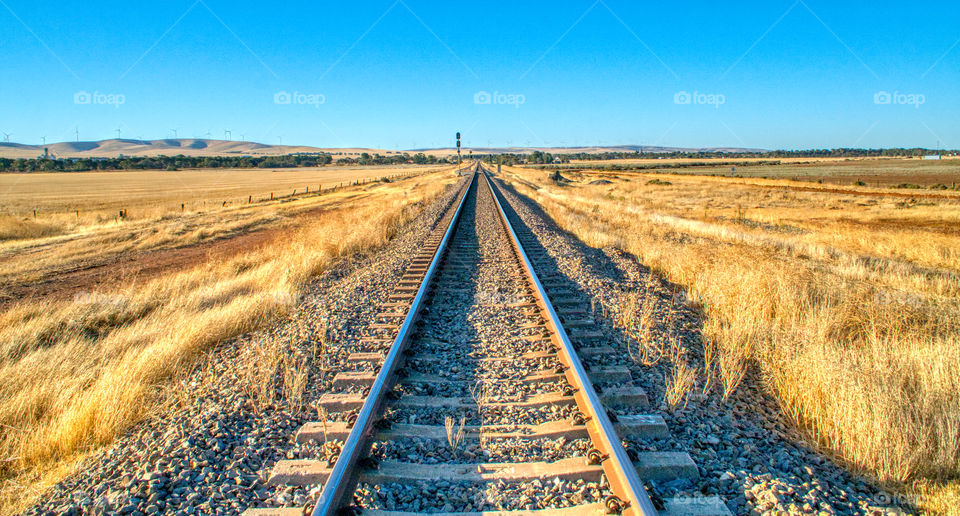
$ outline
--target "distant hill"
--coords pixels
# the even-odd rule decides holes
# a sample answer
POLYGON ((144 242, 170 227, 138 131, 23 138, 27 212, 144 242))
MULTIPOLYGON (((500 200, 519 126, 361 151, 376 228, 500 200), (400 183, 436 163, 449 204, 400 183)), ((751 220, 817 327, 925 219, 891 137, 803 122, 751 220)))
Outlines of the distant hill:
MULTIPOLYGON (((45 148, 56 157, 67 158, 92 158, 97 157, 177 155, 196 156, 264 156, 322 152, 352 156, 365 152, 385 155, 406 152, 413 154, 419 152, 440 156, 456 155, 456 148, 432 148, 401 151, 363 148, 322 148, 307 146, 293 146, 271 145, 253 142, 200 139, 165 139, 159 140, 110 139, 99 141, 53 143, 45 146, 0 142, 0 158, 35 158, 43 154, 45 148)), ((551 147, 513 147, 501 148, 489 147, 465 148, 463 153, 466 157, 472 152, 476 154, 527 153, 538 151, 556 154, 569 153, 633 152, 640 151, 644 153, 689 152, 701 151, 738 153, 743 152, 763 152, 759 149, 731 148, 690 148, 626 145, 616 146, 551 147)))
POLYGON ((67 158, 81 158, 131 156, 183 155, 190 156, 262 156, 325 152, 349 155, 358 155, 363 152, 386 154, 396 152, 376 149, 329 149, 304 146, 290 146, 270 145, 253 142, 199 139, 168 139, 156 140, 111 139, 99 141, 54 143, 45 146, 0 142, 0 158, 35 158, 43 154, 45 148, 56 157, 67 158))
MULTIPOLYGON (((585 153, 594 154, 610 152, 639 152, 655 154, 659 153, 682 152, 716 152, 739 153, 767 152, 763 149, 724 147, 694 148, 672 147, 633 145, 620 145, 616 146, 595 146, 561 147, 472 147, 463 149, 465 155, 471 151, 476 154, 526 154, 536 151, 547 152, 553 154, 562 154, 585 153)), ((456 147, 449 148, 415 149, 406 152, 414 153, 419 152, 441 156, 456 154, 456 147)))

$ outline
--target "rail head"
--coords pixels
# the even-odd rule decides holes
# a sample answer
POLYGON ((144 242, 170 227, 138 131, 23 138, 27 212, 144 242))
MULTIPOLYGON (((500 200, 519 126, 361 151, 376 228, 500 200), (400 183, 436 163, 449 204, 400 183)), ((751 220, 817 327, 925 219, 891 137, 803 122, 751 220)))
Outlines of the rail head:
MULTIPOLYGON (((575 394, 579 405, 586 410, 588 431, 607 456, 602 463, 614 493, 622 504, 622 514, 634 516, 654 516, 658 514, 646 491, 645 487, 618 436, 569 337, 564 329, 561 321, 536 273, 534 268, 508 218, 499 198, 499 192, 487 175, 486 169, 482 169, 480 175, 491 191, 501 219, 519 256, 540 304, 547 316, 549 326, 561 357, 569 366, 565 374, 577 390, 575 394)), ((612 505, 616 500, 609 500, 612 505)))
POLYGON ((324 486, 311 514, 315 516, 334 516, 345 504, 346 498, 353 493, 355 469, 359 461, 367 452, 366 440, 373 434, 373 425, 379 417, 383 403, 389 390, 393 387, 396 371, 411 332, 422 308, 432 280, 445 250, 453 234, 468 195, 477 183, 477 176, 475 172, 462 192, 453 216, 435 253, 408 312, 361 409, 324 486))

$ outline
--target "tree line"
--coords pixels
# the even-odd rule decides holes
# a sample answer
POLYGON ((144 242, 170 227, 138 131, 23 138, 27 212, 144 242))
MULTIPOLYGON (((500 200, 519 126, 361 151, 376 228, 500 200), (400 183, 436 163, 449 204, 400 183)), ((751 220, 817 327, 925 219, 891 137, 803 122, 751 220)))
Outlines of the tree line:
MULTIPOLYGON (((439 157, 421 152, 411 155, 407 153, 388 155, 364 153, 357 157, 340 157, 335 160, 334 155, 326 153, 309 153, 278 156, 217 156, 193 157, 180 155, 174 156, 46 159, 0 158, 0 172, 72 172, 126 170, 170 170, 212 168, 293 168, 344 165, 456 164, 456 157, 439 157)), ((703 151, 646 153, 642 152, 563 153, 557 154, 539 151, 527 153, 472 155, 471 159, 480 159, 493 165, 568 163, 573 160, 587 161, 650 158, 694 158, 705 159, 837 157, 915 157, 940 152, 921 148, 865 149, 840 148, 786 151, 738 152, 703 151)), ((955 154, 959 151, 943 151, 944 154, 955 154)))
POLYGON ((422 164, 452 163, 446 159, 419 153, 412 156, 406 153, 388 156, 377 154, 362 153, 358 158, 343 157, 334 161, 334 155, 325 153, 295 154, 279 156, 217 156, 195 157, 179 155, 175 156, 129 157, 102 158, 26 159, 0 158, 0 172, 71 172, 137 170, 170 170, 216 168, 289 168, 316 167, 330 165, 393 165, 413 163, 422 164))
MULTIPOLYGON (((728 159, 745 158, 808 158, 831 157, 915 157, 932 154, 955 154, 960 151, 940 151, 923 148, 900 148, 878 149, 839 148, 831 149, 785 150, 753 152, 693 151, 653 152, 632 151, 628 152, 576 153, 562 153, 555 156, 562 162, 568 162, 572 160, 606 160, 652 158, 674 159, 679 158, 724 158, 728 159)), ((548 163, 551 161, 529 161, 529 163, 548 163)))

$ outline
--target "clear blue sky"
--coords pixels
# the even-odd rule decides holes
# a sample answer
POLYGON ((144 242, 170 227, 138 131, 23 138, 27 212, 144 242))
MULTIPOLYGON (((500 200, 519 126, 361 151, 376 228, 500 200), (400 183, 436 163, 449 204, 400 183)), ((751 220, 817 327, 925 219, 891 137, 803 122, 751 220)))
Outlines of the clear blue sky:
POLYGON ((638 144, 694 147, 721 146, 787 148, 933 146, 960 147, 960 5, 955 2, 839 2, 826 0, 717 2, 562 1, 558 2, 375 0, 360 2, 254 2, 218 0, 170 0, 162 2, 0 0, 0 129, 22 144, 72 140, 77 127, 82 141, 122 136, 156 139, 174 136, 223 138, 228 128, 234 137, 267 143, 404 148, 449 145, 455 130, 462 130, 467 146, 638 144))

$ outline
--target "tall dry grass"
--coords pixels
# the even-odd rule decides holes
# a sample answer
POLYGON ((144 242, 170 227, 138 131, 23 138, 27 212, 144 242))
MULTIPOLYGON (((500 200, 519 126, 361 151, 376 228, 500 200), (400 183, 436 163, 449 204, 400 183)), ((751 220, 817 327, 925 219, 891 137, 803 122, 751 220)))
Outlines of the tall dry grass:
MULTIPOLYGON (((339 260, 377 248, 392 238, 399 228, 456 178, 445 174, 378 187, 277 238, 272 243, 225 260, 206 263, 118 291, 90 293, 72 300, 24 302, 14 305, 0 315, 0 477, 4 481, 0 502, 5 511, 23 507, 36 493, 35 489, 57 479, 76 458, 90 449, 110 443, 120 433, 155 410, 156 393, 164 385, 189 369, 200 352, 232 337, 254 329, 290 310, 307 283, 339 260)), ((303 357, 278 358, 271 373, 281 367, 284 396, 298 406, 305 376, 303 357)), ((272 348, 263 351, 268 356, 275 356, 272 348)))
POLYGON ((0 215, 0 242, 10 240, 14 240, 43 237, 61 234, 65 231, 61 225, 47 221, 38 221, 25 217, 21 217, 10 215, 0 215))
MULTIPOLYGON (((243 235, 254 231, 296 225, 303 214, 339 207, 348 202, 360 202, 381 190, 381 183, 368 175, 376 173, 383 177, 399 174, 419 174, 445 171, 432 167, 336 171, 295 169, 281 173, 264 171, 257 175, 250 171, 234 174, 210 171, 189 173, 180 177, 177 172, 157 173, 167 180, 140 178, 154 173, 107 174, 118 184, 108 185, 102 180, 85 180, 86 174, 15 175, 18 186, 29 186, 31 181, 48 182, 58 179, 67 183, 66 193, 56 190, 43 197, 46 209, 33 216, 25 206, 31 206, 33 190, 12 190, 0 195, 0 296, 5 284, 28 284, 43 281, 63 271, 71 271, 122 260, 132 252, 148 252, 207 243, 243 235), (348 184, 353 176, 366 184, 336 188, 339 183, 328 184, 320 195, 315 188, 306 196, 301 186, 296 197, 283 184, 291 179, 325 181, 334 179, 348 184), (256 189, 250 204, 247 195, 224 202, 220 182, 229 185, 232 177, 243 188, 256 189), (126 218, 120 218, 117 209, 103 210, 99 205, 104 202, 126 208, 126 218), (279 185, 286 197, 269 200, 269 192, 279 185)), ((0 174, 2 181, 10 181, 9 174, 0 174)))
MULTIPOLYGON (((558 186, 541 172, 505 168, 508 182, 536 201, 562 226, 591 246, 620 248, 687 290, 688 297, 703 310, 705 355, 710 356, 727 397, 735 389, 752 363, 786 415, 816 443, 851 466, 894 486, 955 485, 960 473, 960 279, 960 236, 942 229, 940 222, 959 220, 960 203, 945 201, 935 206, 906 206, 826 193, 768 192, 735 179, 728 184, 711 177, 706 187, 695 178, 668 177, 672 185, 648 184, 646 176, 606 176, 614 182, 592 186, 589 173, 567 186, 558 186), (876 223, 883 218, 897 220, 895 225, 876 223)), ((683 366, 674 369, 667 385, 689 383, 683 366)), ((925 487, 929 508, 941 503, 934 488, 925 487)), ((682 403, 679 393, 671 392, 671 403, 682 403)))

